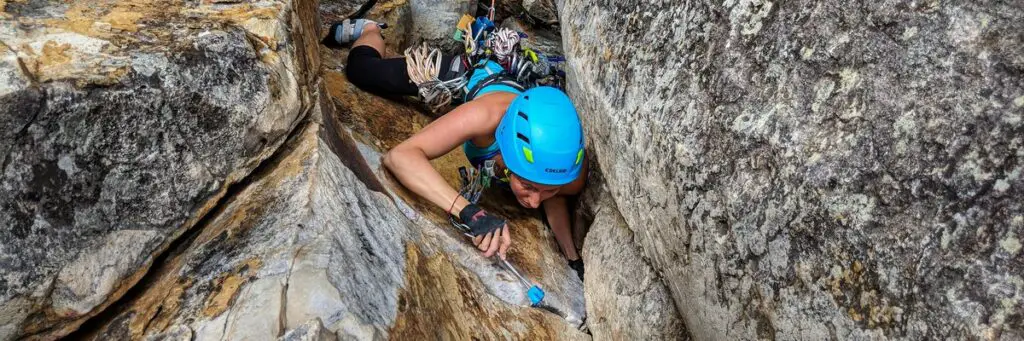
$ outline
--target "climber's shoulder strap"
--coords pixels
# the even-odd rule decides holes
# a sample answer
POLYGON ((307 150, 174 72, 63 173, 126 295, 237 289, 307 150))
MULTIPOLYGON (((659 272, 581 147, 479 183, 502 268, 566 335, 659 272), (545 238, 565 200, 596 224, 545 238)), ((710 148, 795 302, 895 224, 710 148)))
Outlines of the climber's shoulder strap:
POLYGON ((505 72, 498 72, 493 74, 489 75, 478 82, 471 88, 467 89, 466 98, 470 100, 476 97, 479 92, 487 86, 499 84, 508 86, 521 92, 526 90, 525 88, 517 82, 505 72))

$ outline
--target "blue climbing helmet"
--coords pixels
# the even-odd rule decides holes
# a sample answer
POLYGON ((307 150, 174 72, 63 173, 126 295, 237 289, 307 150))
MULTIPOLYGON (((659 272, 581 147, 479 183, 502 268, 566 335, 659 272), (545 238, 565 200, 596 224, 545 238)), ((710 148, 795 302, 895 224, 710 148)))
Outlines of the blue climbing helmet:
POLYGON ((529 181, 545 185, 562 185, 570 183, 578 177, 582 167, 584 151, 583 131, 576 109, 567 95, 556 88, 545 86, 538 86, 525 91, 512 101, 496 130, 496 139, 508 170, 529 181))

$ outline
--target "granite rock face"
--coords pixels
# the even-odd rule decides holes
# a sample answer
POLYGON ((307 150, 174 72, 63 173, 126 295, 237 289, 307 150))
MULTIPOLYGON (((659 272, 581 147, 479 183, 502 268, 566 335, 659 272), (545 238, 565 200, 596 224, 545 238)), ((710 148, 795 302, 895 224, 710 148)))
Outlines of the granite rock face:
MULTIPOLYGON (((590 339, 578 330, 585 318, 582 285, 560 255, 549 232, 533 214, 503 199, 488 200, 484 205, 511 218, 516 234, 510 260, 547 291, 546 310, 527 306, 526 289, 454 232, 441 212, 392 183, 379 164, 380 154, 427 124, 430 119, 410 107, 361 92, 342 77, 344 53, 320 49, 318 9, 328 8, 341 17, 353 3, 319 4, 315 1, 199 2, 148 0, 73 4, 37 1, 0 2, 0 158, 0 227, 0 339, 206 340, 211 339, 496 339, 590 339)), ((451 183, 457 183, 456 168, 468 162, 455 152, 437 162, 451 183)), ((394 0, 373 11, 397 22, 409 4, 394 0)), ((403 34, 387 35, 389 47, 410 39, 403 34)))
POLYGON ((277 340, 282 341, 337 341, 338 339, 336 335, 325 329, 320 319, 316 318, 288 332, 277 340))
POLYGON ((458 23, 463 14, 476 10, 470 7, 476 1, 464 0, 408 0, 411 23, 407 32, 409 36, 408 46, 416 46, 424 43, 432 47, 437 47, 444 51, 455 52, 460 50, 462 46, 460 42, 456 41, 452 38, 458 23))
MULTIPOLYGON (((1020 248, 1024 227, 1024 183, 1021 179, 1024 133, 1024 8, 1007 2, 815 2, 727 1, 723 3, 566 0, 561 7, 562 34, 570 66, 570 92, 583 116, 589 143, 600 162, 608 188, 638 248, 667 285, 689 333, 694 339, 1024 339, 1024 263, 1020 248)), ((627 247, 620 258, 631 257, 627 247)))
POLYGON ((519 41, 522 47, 531 49, 549 56, 562 56, 563 54, 561 37, 557 31, 534 27, 514 18, 509 18, 501 23, 501 27, 508 28, 528 35, 519 41))
POLYGON ((318 76, 304 71, 318 69, 315 27, 297 18, 309 17, 316 9, 301 7, 302 3, 218 4, 154 0, 137 2, 69 3, 41 1, 5 2, 0 23, 0 157, 0 241, 0 340, 29 335, 47 338, 63 335, 126 291, 146 270, 154 257, 214 205, 232 183, 239 181, 271 154, 311 107, 309 83, 318 76))
POLYGON ((604 194, 595 207, 599 207, 587 234, 583 257, 586 266, 585 291, 588 316, 588 328, 595 340, 685 340, 688 335, 675 303, 661 279, 644 257, 633 241, 633 234, 626 225, 608 196, 604 194))
MULTIPOLYGON (((378 148, 358 141, 371 139, 386 145, 398 142, 361 134, 358 139, 344 126, 361 127, 350 115, 361 112, 428 119, 413 110, 360 92, 348 83, 335 83, 345 89, 331 91, 352 106, 337 114, 329 108, 305 122, 280 151, 192 235, 147 276, 140 288, 95 323, 96 327, 76 335, 84 339, 138 339, 148 335, 166 333, 166 328, 183 325, 194 331, 195 339, 253 340, 328 337, 363 340, 452 338, 587 339, 587 335, 574 328, 583 321, 582 285, 572 275, 536 219, 517 221, 519 251, 512 254, 513 260, 548 291, 548 303, 565 317, 527 306, 526 289, 462 239, 435 208, 403 192, 383 175, 378 148), (307 323, 319 319, 323 326, 317 331, 307 323)), ((411 126, 390 128, 389 133, 413 131, 411 126)), ((362 119, 396 119, 392 116, 362 119)))
POLYGON ((528 15, 540 23, 549 25, 558 23, 558 14, 554 0, 523 0, 522 5, 528 15))
MULTIPOLYGON (((551 0, 513 0, 509 1, 496 1, 495 20, 500 21, 515 19, 541 27, 550 27, 557 26, 558 22, 558 11, 559 1, 551 0)), ((482 6, 490 6, 490 1, 482 0, 482 6)))

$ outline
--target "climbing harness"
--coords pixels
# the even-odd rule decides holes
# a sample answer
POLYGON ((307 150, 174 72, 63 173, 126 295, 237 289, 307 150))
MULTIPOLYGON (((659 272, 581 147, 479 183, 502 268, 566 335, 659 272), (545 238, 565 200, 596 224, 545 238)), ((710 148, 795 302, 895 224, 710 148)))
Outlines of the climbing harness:
MULTIPOLYGON (((477 168, 473 168, 459 167, 459 172, 462 185, 458 194, 472 203, 476 204, 484 191, 490 187, 491 180, 495 174, 494 168, 495 164, 495 160, 487 160, 477 168)), ((530 301, 532 306, 541 307, 541 303, 546 295, 539 285, 526 278, 516 267, 506 260, 499 257, 495 256, 501 266, 513 274, 527 288, 527 296, 530 301)), ((454 216, 449 215, 449 222, 466 236, 472 238, 471 230, 469 226, 455 220, 454 216)), ((550 310, 553 308, 542 306, 550 310)))

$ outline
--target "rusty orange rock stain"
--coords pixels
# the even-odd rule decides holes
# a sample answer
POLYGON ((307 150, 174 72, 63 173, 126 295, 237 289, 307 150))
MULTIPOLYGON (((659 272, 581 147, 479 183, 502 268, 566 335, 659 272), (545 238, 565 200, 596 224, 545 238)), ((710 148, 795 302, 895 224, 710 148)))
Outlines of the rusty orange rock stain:
POLYGON ((214 280, 215 288, 207 299, 202 311, 204 316, 212 318, 218 316, 229 308, 239 292, 240 287, 248 281, 253 273, 262 265, 262 261, 258 259, 251 259, 238 267, 235 272, 225 274, 214 280))
POLYGON ((42 65, 46 67, 50 67, 70 62, 71 58, 67 52, 70 48, 70 44, 59 44, 53 41, 47 41, 43 46, 42 51, 42 55, 39 60, 42 65))
POLYGON ((158 286, 151 289, 156 292, 165 293, 161 295, 147 295, 142 297, 138 303, 133 306, 137 308, 134 318, 129 321, 128 329, 133 337, 140 339, 149 331, 160 331, 169 327, 181 309, 181 305, 186 289, 192 286, 193 279, 182 279, 161 281, 158 286))

